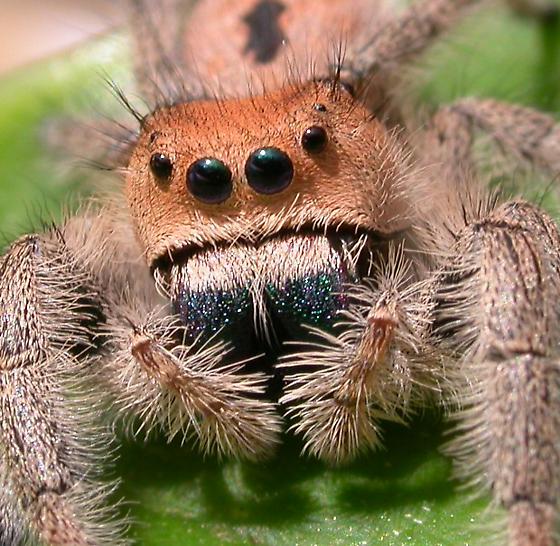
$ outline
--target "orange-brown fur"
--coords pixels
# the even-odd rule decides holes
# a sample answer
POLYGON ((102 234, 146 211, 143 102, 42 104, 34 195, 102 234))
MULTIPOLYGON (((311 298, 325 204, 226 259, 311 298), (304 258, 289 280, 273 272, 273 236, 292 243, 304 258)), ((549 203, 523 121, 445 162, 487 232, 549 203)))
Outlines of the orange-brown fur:
POLYGON ((191 66, 198 80, 210 86, 218 84, 222 96, 245 96, 250 86, 259 91, 263 87, 270 91, 284 86, 286 74, 290 72, 290 67, 306 76, 311 70, 319 74, 325 74, 329 72, 328 61, 336 44, 350 42, 357 47, 369 37, 368 30, 388 20, 391 6, 395 4, 394 0, 354 0, 349 10, 347 0, 333 0, 326 2, 311 2, 307 0, 289 0, 281 2, 277 23, 285 41, 272 59, 264 63, 257 60, 254 50, 247 50, 251 32, 247 19, 259 4, 258 0, 210 0, 196 5, 186 25, 183 44, 187 66, 191 66), (198 29, 204 29, 202 37, 198 29))
POLYGON ((176 250, 193 245, 209 245, 242 239, 257 240, 286 228, 292 231, 311 226, 320 231, 333 226, 350 226, 388 234, 405 228, 410 221, 408 207, 402 194, 403 179, 409 174, 404 152, 399 153, 397 138, 335 82, 313 83, 294 85, 266 95, 233 101, 212 100, 174 106, 158 111, 146 120, 127 169, 126 192, 132 216, 149 263, 176 250), (269 196, 257 194, 245 183, 243 168, 249 154, 262 146, 275 146, 287 152, 293 160, 295 171, 294 180, 284 192, 269 196), (221 205, 207 205, 197 202, 188 192, 185 184, 187 167, 197 159, 206 156, 217 157, 230 166, 234 176, 234 193, 221 205), (301 147, 301 137, 307 127, 321 124, 329 134, 327 148, 318 155, 307 154, 301 147), (149 159, 156 151, 172 158, 174 172, 169 180, 159 182, 149 170, 149 159), (314 110, 316 104, 325 105, 326 112, 314 110))

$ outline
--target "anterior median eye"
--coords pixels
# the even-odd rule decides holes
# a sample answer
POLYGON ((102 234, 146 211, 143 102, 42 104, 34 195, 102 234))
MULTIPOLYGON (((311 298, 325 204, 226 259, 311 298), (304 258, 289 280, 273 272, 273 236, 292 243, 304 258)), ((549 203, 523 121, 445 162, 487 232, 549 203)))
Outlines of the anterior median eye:
POLYGON ((245 173, 249 184, 253 189, 259 193, 271 195, 280 192, 288 186, 292 180, 294 172, 293 164, 290 158, 286 153, 279 149, 274 147, 267 147, 258 149, 251 154, 247 160, 245 167, 245 173))
POLYGON ((173 166, 171 159, 167 156, 161 153, 156 153, 151 156, 150 163, 150 168, 155 177, 161 180, 165 180, 170 177, 172 172, 173 166))
POLYGON ((311 154, 316 154, 322 152, 326 147, 328 140, 328 136, 326 131, 323 127, 317 126, 312 126, 305 130, 301 138, 301 144, 305 151, 311 154))
POLYGON ((187 173, 187 186, 192 195, 197 199, 205 203, 212 204, 216 204, 225 201, 231 194, 233 189, 232 174, 229 168, 221 161, 215 158, 202 158, 191 164, 187 173))

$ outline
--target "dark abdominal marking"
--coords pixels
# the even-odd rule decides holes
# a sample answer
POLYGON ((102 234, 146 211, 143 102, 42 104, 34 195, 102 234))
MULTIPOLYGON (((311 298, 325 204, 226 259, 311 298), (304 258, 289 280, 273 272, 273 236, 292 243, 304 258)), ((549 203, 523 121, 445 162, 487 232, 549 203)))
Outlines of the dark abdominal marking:
POLYGON ((276 0, 262 0, 256 4, 253 10, 246 15, 243 20, 249 26, 249 35, 247 43, 244 49, 245 54, 253 52, 257 63, 264 64, 273 60, 284 42, 286 38, 279 24, 279 18, 281 14, 286 8, 282 3, 276 0))

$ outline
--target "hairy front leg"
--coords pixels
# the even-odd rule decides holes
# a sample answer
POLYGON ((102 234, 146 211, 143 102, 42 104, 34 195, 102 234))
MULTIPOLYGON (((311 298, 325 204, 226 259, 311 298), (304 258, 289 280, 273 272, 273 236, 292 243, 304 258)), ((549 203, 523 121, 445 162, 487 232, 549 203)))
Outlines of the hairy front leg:
POLYGON ((88 286, 87 276, 79 271, 66 250, 60 232, 51 235, 26 237, 13 244, 0 263, 0 480, 3 486, 0 495, 0 535, 3 545, 16 546, 25 536, 52 546, 119 544, 120 526, 111 524, 109 514, 99 509, 108 491, 99 480, 99 465, 103 460, 108 440, 96 424, 99 407, 86 394, 90 389, 80 389, 87 372, 77 356, 85 354, 92 343, 88 327, 96 319, 94 311, 98 294, 88 286))
POLYGON ((160 307, 136 294, 127 293, 114 304, 106 325, 107 344, 102 363, 104 378, 117 403, 116 408, 135 433, 141 431, 148 433, 157 426, 171 439, 178 434, 183 439, 193 436, 204 453, 213 453, 254 460, 271 454, 279 440, 281 421, 276 411, 276 405, 265 399, 266 375, 246 372, 244 362, 228 361, 228 346, 215 337, 204 343, 187 341, 186 327, 172 313, 168 306, 160 307))
POLYGON ((454 392, 464 393, 460 401, 462 409, 455 417, 459 434, 450 446, 450 452, 456 456, 458 475, 491 492, 496 503, 506 511, 508 544, 512 546, 551 546, 557 543, 557 519, 560 490, 560 360, 558 323, 560 316, 560 237, 552 220, 534 206, 521 202, 509 202, 468 223, 458 234, 450 263, 444 267, 437 296, 438 306, 437 323, 442 345, 460 355, 460 371, 465 379, 454 384, 454 392))
POLYGON ((231 356, 227 345, 216 336, 204 341, 187 336, 189 326, 181 323, 170 302, 169 280, 157 269, 152 277, 140 250, 136 247, 130 225, 122 221, 120 208, 111 206, 98 212, 92 210, 79 219, 70 221, 65 227, 67 243, 83 269, 87 270, 97 286, 103 286, 104 319, 98 330, 98 350, 91 365, 119 420, 123 420, 132 433, 148 433, 155 428, 161 430, 170 439, 177 435, 182 439, 193 435, 203 451, 254 459, 270 454, 277 443, 281 425, 275 404, 265 399, 266 378, 263 373, 250 373, 251 363, 240 362, 231 356))
POLYGON ((362 288, 355 288, 350 292, 352 305, 339 316, 341 329, 330 332, 312 330, 312 340, 304 345, 304 349, 284 359, 284 366, 293 371, 286 378, 286 393, 281 400, 294 420, 293 429, 305 439, 305 451, 320 458, 336 464, 350 460, 365 449, 378 447, 380 443, 380 420, 404 421, 412 406, 417 407, 427 388, 433 391, 437 390, 437 374, 427 358, 426 316, 428 312, 429 299, 424 297, 429 284, 416 281, 414 273, 402 250, 391 250, 387 258, 375 257, 379 261, 371 279, 362 288))

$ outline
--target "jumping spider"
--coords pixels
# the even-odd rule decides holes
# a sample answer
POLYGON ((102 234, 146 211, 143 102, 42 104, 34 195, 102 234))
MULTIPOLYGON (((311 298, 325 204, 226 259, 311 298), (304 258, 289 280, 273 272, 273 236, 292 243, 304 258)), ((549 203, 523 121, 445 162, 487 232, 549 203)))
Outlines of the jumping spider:
MULTIPOLYGON (((391 93, 403 68, 458 20, 475 0, 420 0, 399 14, 382 2, 336 0, 322 6, 303 0, 204 0, 187 17, 182 1, 131 2, 138 59, 135 76, 146 100, 155 106, 147 116, 133 112, 140 123, 101 155, 118 169, 123 183, 113 196, 91 204, 61 226, 16 240, 0 262, 0 540, 9 545, 38 541, 54 546, 126 543, 120 524, 109 523, 98 475, 110 434, 97 426, 97 413, 108 408, 146 431, 158 425, 169 435, 195 436, 203 451, 256 460, 273 452, 287 421, 310 454, 336 464, 378 444, 382 421, 406 418, 411 409, 430 402, 455 408, 451 418, 460 433, 449 449, 461 477, 481 485, 507 513, 507 543, 513 546, 544 546, 556 543, 556 518, 560 479, 560 370, 558 366, 560 238, 554 222, 534 205, 519 200, 503 202, 484 187, 473 153, 474 132, 483 132, 508 156, 557 174, 560 167, 560 128, 550 117, 530 109, 489 100, 464 99, 441 109, 421 128, 411 127, 398 94, 391 93), (342 33, 352 37, 334 69, 317 61, 309 78, 297 74, 310 50, 319 55, 342 33), (257 71, 264 92, 248 91, 240 65, 257 71), (217 80, 220 97, 208 98, 202 83, 217 80), (281 68, 287 42, 292 73, 281 68)), ((511 2, 530 9, 532 2, 511 2)))

